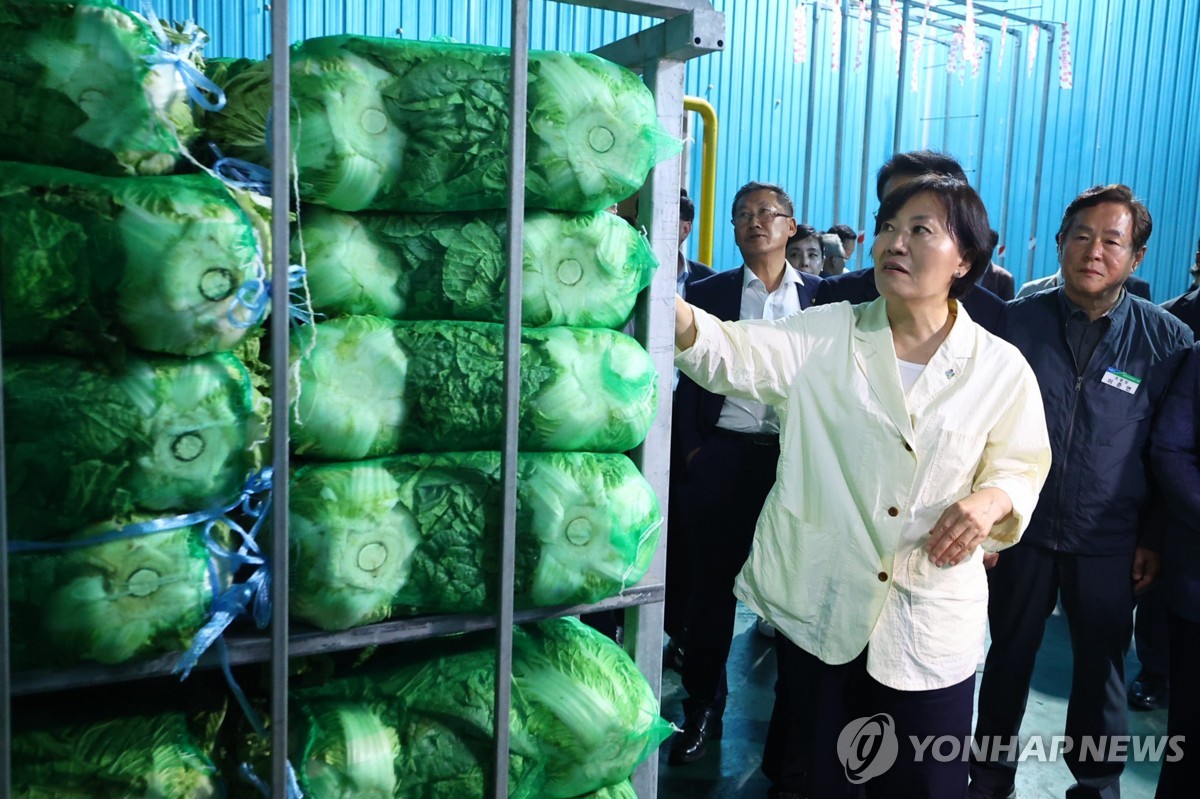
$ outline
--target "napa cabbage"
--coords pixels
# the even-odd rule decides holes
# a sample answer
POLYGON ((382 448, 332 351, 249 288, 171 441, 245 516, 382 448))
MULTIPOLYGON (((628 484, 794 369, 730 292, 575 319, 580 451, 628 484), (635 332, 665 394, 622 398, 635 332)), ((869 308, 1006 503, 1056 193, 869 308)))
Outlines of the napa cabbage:
MULTIPOLYGON (((300 388, 293 402, 296 421, 291 431, 295 453, 330 460, 353 460, 411 451, 461 451, 499 449, 503 435, 503 325, 471 322, 398 322, 365 316, 331 319, 315 326, 315 345, 310 346, 311 330, 301 328, 293 336, 293 359, 299 362, 300 388)), ((522 330, 519 430, 521 450, 623 452, 637 445, 646 435, 657 407, 657 375, 646 351, 632 338, 611 330, 557 327, 522 330)))
MULTIPOLYGON (((507 50, 489 47, 344 35, 309 39, 291 48, 292 132, 301 198, 340 210, 467 211, 507 206, 510 62, 507 50)), ((530 53, 525 203, 531 208, 577 211, 598 211, 637 192, 654 164, 680 153, 681 143, 669 135, 659 121, 651 93, 635 74, 590 54, 530 53)), ((220 69, 229 101, 223 111, 206 116, 206 130, 224 153, 264 165, 270 165, 266 124, 271 103, 271 64, 264 62, 220 69)))
MULTIPOLYGON (((5 0, 0 11, 0 107, 0 159, 57 165, 107 175, 157 175, 171 172, 183 151, 198 133, 185 84, 177 68, 160 57, 170 38, 164 42, 143 17, 107 0, 5 0)), ((184 58, 202 67, 199 51, 190 49, 184 58)))
MULTIPOLYGON (((427 215, 354 215, 311 206, 304 210, 292 244, 293 261, 305 263, 314 309, 332 316, 363 314, 399 319, 443 319, 503 322, 507 284, 507 223, 503 212, 427 215)), ((532 210, 525 218, 522 288, 522 322, 529 326, 621 327, 630 316, 638 293, 648 285, 658 263, 646 239, 617 216, 603 212, 576 215, 532 210)))
POLYGON ((180 355, 197 355, 234 349, 261 320, 265 305, 267 211, 242 192, 227 188, 219 179, 206 175, 129 178, 106 178, 58 168, 0 163, 0 278, 3 290, 3 330, 6 349, 18 351, 55 351, 84 354, 126 345, 145 350, 180 355), (248 298, 262 297, 262 307, 257 313, 248 298))
MULTIPOLYGON (((343 629, 399 615, 484 611, 493 609, 498 578, 502 501, 499 452, 476 452, 401 456, 362 462, 304 465, 293 477, 290 499, 292 615, 326 629, 343 629)), ((643 578, 655 550, 661 518, 653 490, 626 456, 585 453, 522 453, 518 460, 517 557, 514 590, 517 607, 594 603, 618 593, 643 578)))

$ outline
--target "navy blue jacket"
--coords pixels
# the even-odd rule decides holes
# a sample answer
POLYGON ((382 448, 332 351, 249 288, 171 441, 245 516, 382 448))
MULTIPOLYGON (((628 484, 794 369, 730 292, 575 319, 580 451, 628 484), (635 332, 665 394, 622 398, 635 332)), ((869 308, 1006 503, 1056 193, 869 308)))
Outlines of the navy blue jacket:
MULTIPOLYGON (((822 305, 844 301, 856 304, 872 301, 880 295, 875 283, 873 269, 868 268, 827 278, 818 287, 814 305, 822 305)), ((1007 338, 1006 316, 1007 312, 1005 302, 999 297, 981 286, 976 286, 960 301, 972 320, 989 332, 1002 338, 1007 338)))
POLYGON ((690 259, 685 259, 688 267, 688 273, 684 280, 685 292, 689 290, 692 285, 702 279, 715 275, 717 273, 712 268, 698 261, 690 259))
POLYGON ((1169 604, 1173 610, 1193 622, 1200 622, 1200 345, 1195 345, 1178 374, 1165 400, 1152 434, 1151 459, 1168 521, 1163 537, 1163 575, 1169 604))
MULTIPOLYGON (((686 376, 681 374, 673 411, 673 445, 675 453, 682 459, 699 446, 715 427, 726 398, 703 389, 686 376)), ((743 283, 743 270, 747 267, 743 266, 696 282, 688 290, 687 301, 724 321, 735 321, 740 318, 743 283)), ((797 287, 801 309, 809 308, 822 280, 816 276, 802 273, 801 282, 797 287)))
POLYGON ((1170 312, 1186 324, 1196 334, 1200 327, 1200 287, 1163 303, 1162 307, 1170 312))
POLYGON ((1066 338, 1067 312, 1061 288, 1016 299, 1008 305, 1009 340, 1024 354, 1039 381, 1051 443, 1053 464, 1022 543, 1079 555, 1113 555, 1131 553, 1138 544, 1158 548, 1152 537, 1139 540, 1149 488, 1149 440, 1153 418, 1194 337, 1184 324, 1156 305, 1126 292, 1111 314, 1112 323, 1081 377, 1066 338), (1134 394, 1101 382, 1108 371, 1116 370, 1141 380, 1134 394))

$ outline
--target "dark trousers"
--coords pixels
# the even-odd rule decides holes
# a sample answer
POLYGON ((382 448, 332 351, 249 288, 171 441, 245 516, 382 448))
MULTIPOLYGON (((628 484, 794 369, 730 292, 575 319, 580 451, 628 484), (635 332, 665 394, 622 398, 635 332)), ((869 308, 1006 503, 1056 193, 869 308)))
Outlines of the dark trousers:
POLYGON ((1160 584, 1156 582, 1153 586, 1136 598, 1136 607, 1134 637, 1136 651, 1142 672, 1154 677, 1166 678, 1169 666, 1169 613, 1166 600, 1166 591, 1160 588, 1160 584))
MULTIPOLYGON (((1123 760, 1080 759, 1084 737, 1128 735, 1124 664, 1132 633, 1132 554, 1112 556, 1087 556, 1059 553, 1025 544, 1002 552, 997 566, 989 572, 989 620, 992 639, 980 688, 976 735, 978 751, 995 751, 995 741, 1018 736, 1028 697, 1036 658, 1047 620, 1061 596, 1072 644, 1073 668, 1065 731, 1074 741, 1074 748, 1063 756, 1077 782, 1067 792, 1068 799, 1119 797, 1119 779, 1124 767, 1123 760)), ((1002 796, 1014 785, 1017 751, 999 758, 971 761, 972 785, 1002 796)))
POLYGON ((787 684, 792 703, 787 727, 792 730, 791 751, 773 753, 792 762, 782 763, 787 781, 776 783, 778 789, 796 791, 815 799, 963 799, 967 791, 968 763, 964 751, 969 747, 975 676, 940 690, 904 691, 886 687, 867 674, 865 651, 850 663, 829 666, 777 633, 776 644, 781 652, 781 682, 787 684), (880 774, 871 753, 883 758, 887 748, 876 741, 868 744, 843 731, 853 723, 857 729, 865 718, 881 718, 882 713, 890 720, 890 731, 881 735, 895 742, 895 762, 880 774), (865 763, 855 779, 867 778, 859 784, 851 783, 847 771, 865 763), (856 753, 861 756, 847 765, 847 756, 856 753))
POLYGON ((690 465, 686 513, 691 543, 691 589, 686 616, 687 646, 681 682, 689 697, 683 702, 686 715, 709 705, 723 713, 726 692, 725 667, 732 640, 737 601, 732 591, 736 577, 747 559, 761 507, 774 481, 779 452, 778 445, 765 445, 718 432, 707 438, 690 465))
MULTIPOLYGON (((1168 736, 1184 736, 1177 749, 1183 752, 1182 760, 1164 760, 1155 799, 1191 799, 1196 796, 1200 778, 1200 679, 1197 675, 1197 665, 1200 661, 1200 624, 1169 611, 1169 678, 1171 686, 1167 727, 1168 736)), ((1166 750, 1167 757, 1172 757, 1172 747, 1170 741, 1166 750)))
POLYGON ((691 550, 694 545, 689 536, 685 494, 687 486, 682 468, 682 457, 679 465, 675 465, 674 454, 669 489, 669 499, 667 519, 667 556, 665 580, 664 615, 664 632, 679 644, 683 645, 686 626, 686 613, 691 590, 691 550))

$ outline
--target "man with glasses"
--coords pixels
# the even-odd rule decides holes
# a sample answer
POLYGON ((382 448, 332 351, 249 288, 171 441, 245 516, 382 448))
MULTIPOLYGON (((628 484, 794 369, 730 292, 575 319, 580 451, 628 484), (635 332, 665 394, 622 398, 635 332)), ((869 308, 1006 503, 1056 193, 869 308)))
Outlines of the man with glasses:
MULTIPOLYGON (((727 691, 725 667, 732 639, 736 605, 732 585, 748 555, 758 516, 774 480, 779 451, 779 418, 766 405, 723 397, 703 390, 688 378, 681 376, 674 413, 679 418, 679 443, 684 460, 684 496, 691 547, 691 589, 687 610, 687 647, 681 673, 684 690, 685 729, 672 740, 669 762, 674 766, 694 762, 703 756, 708 741, 720 738, 727 691)), ((687 301, 725 320, 781 318, 809 307, 821 278, 796 271, 786 260, 786 246, 797 229, 790 196, 778 185, 751 182, 735 194, 732 218, 736 242, 745 264, 692 284, 687 301)))

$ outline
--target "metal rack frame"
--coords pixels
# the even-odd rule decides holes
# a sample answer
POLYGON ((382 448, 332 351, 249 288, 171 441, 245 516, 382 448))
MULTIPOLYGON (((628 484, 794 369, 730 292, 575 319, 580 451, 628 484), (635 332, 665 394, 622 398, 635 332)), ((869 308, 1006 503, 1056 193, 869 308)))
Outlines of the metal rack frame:
MULTIPOLYGON (((503 458, 504 511, 499 604, 496 614, 436 616, 391 621, 337 633, 309 632, 288 635, 288 514, 272 513, 272 618, 270 636, 228 636, 229 663, 270 663, 271 683, 272 796, 284 799, 287 785, 288 658, 495 628, 497 633, 495 797, 507 797, 509 711, 513 624, 604 609, 628 608, 626 646, 659 697, 661 690, 661 643, 665 569, 665 530, 646 579, 617 597, 589 606, 545 608, 514 613, 512 591, 514 574, 517 434, 516 419, 520 333, 520 287, 522 254, 529 0, 511 0, 512 40, 511 131, 508 257, 510 293, 506 325, 506 425, 503 458)), ((685 61, 724 48, 724 15, 714 10, 709 0, 552 0, 561 3, 653 17, 663 21, 596 51, 599 55, 643 73, 663 124, 677 137, 682 131, 685 61)), ((11 795, 11 697, 161 676, 171 672, 178 654, 113 667, 87 666, 60 672, 11 674, 8 615, 7 522, 4 492, 0 492, 0 710, 0 799, 11 795)), ((637 302, 634 328, 659 372, 660 412, 634 458, 657 495, 665 519, 668 505, 670 406, 673 347, 674 271, 663 267, 637 302)), ((640 196, 640 218, 661 265, 674 264, 677 246, 679 158, 656 166, 640 196)), ((290 222, 288 214, 275 214, 272 221, 273 261, 270 362, 274 374, 287 374, 289 353, 287 269, 290 222)), ((287 107, 290 97, 289 0, 276 0, 270 5, 274 107, 287 107)), ((277 474, 287 474, 289 461, 287 381, 275 381, 272 390, 273 464, 277 474)), ((271 193, 275 208, 288 206, 292 179, 290 164, 278 164, 272 175, 271 193)), ((657 790, 657 760, 651 757, 633 776, 638 796, 654 797, 657 790)), ((270 136, 274 153, 290 153, 289 114, 273 114, 270 136)), ((274 508, 288 508, 288 480, 275 484, 274 508)), ((202 657, 200 666, 216 666, 215 654, 202 657)), ((5 465, 0 444, 0 485, 4 485, 5 465)), ((5 432, 0 396, 0 443, 5 432)))

